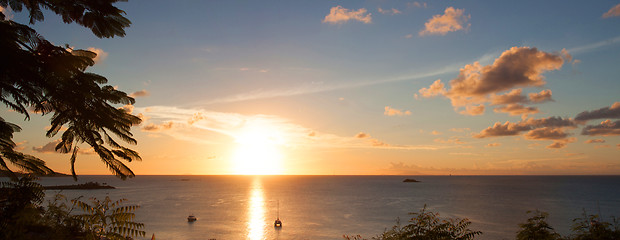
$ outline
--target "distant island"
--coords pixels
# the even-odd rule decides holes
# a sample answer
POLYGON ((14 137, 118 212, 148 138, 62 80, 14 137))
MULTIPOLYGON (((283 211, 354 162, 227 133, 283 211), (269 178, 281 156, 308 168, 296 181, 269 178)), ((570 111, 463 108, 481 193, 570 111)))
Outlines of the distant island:
POLYGON ((404 180, 402 181, 404 182, 420 182, 420 181, 413 179, 408 178, 404 180))
POLYGON ((115 187, 107 185, 106 183, 101 184, 97 182, 88 182, 83 184, 67 185, 48 186, 44 186, 45 191, 46 190, 82 190, 101 189, 115 189, 115 187))

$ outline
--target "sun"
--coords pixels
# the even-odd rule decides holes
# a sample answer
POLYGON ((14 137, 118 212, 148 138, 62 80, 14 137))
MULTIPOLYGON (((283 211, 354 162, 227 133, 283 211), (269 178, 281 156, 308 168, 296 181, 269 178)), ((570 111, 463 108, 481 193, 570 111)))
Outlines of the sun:
POLYGON ((237 146, 232 158, 232 168, 234 174, 243 175, 275 175, 282 174, 282 153, 281 149, 283 144, 283 140, 280 133, 266 126, 254 126, 242 130, 235 138, 237 146))

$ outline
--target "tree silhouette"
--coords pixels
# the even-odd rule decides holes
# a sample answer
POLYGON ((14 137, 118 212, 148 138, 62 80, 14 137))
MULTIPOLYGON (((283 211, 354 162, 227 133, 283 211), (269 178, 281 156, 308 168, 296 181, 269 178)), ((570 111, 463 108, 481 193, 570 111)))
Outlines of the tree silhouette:
MULTIPOLYGON (((483 232, 471 230, 468 226, 472 223, 467 218, 463 219, 455 218, 444 219, 440 218, 439 213, 435 213, 427 210, 426 205, 418 212, 410 213, 412 217, 407 225, 401 226, 399 218, 396 224, 391 229, 387 229, 381 234, 372 239, 387 240, 399 240, 403 239, 422 240, 470 240, 475 239, 475 237, 482 234, 483 232)), ((345 234, 344 238, 350 240, 361 240, 365 239, 359 235, 353 236, 346 236, 345 234)))
POLYGON ((108 196, 102 201, 95 198, 91 198, 90 204, 79 200, 73 200, 71 201, 86 213, 77 216, 84 225, 87 235, 87 239, 98 239, 123 240, 130 236, 146 236, 144 231, 138 229, 144 228, 144 224, 132 221, 135 217, 135 210, 140 207, 136 205, 122 206, 122 203, 127 199, 120 199, 113 202, 108 196))
MULTIPOLYGON (((111 104, 134 104, 135 99, 107 84, 105 77, 84 70, 93 65, 96 54, 90 51, 72 49, 51 44, 29 26, 12 21, 0 12, 0 81, 0 101, 10 109, 25 116, 26 121, 30 118, 29 112, 52 115, 50 119, 51 127, 46 133, 46 137, 53 137, 62 132, 61 141, 56 147, 56 151, 63 153, 71 153, 70 161, 72 176, 77 179, 74 167, 80 144, 85 143, 92 147, 106 166, 116 175, 123 179, 136 176, 122 161, 142 160, 137 152, 121 145, 116 138, 130 144, 137 144, 130 130, 131 126, 139 124, 141 119, 111 104)), ((29 24, 44 20, 43 8, 61 16, 65 23, 76 23, 90 29, 96 37, 107 38, 126 35, 124 29, 132 23, 122 15, 126 13, 112 5, 120 0, 82 0, 66 1, 44 0, 0 0, 0 5, 4 8, 10 7, 14 12, 20 12, 25 9, 29 14, 29 24)), ((38 173, 51 173, 45 162, 35 157, 23 154, 14 150, 13 133, 19 131, 19 127, 0 118, 0 170, 10 170, 6 162, 11 163, 24 171, 38 173)))
POLYGON ((532 217, 528 218, 526 223, 518 224, 521 230, 517 233, 516 240, 552 240, 561 239, 561 236, 557 233, 554 230, 547 222, 548 213, 537 210, 535 211, 529 211, 526 213, 534 215, 532 217))

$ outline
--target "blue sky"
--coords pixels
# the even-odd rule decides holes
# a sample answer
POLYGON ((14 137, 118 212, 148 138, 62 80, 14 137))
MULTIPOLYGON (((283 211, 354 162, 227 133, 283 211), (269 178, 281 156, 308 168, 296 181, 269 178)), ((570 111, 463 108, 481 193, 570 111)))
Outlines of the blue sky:
MULTIPOLYGON (((577 123, 574 119, 578 113, 604 108, 615 113, 614 103, 620 101, 619 61, 620 57, 620 1, 375 1, 134 1, 118 4, 132 22, 125 38, 99 39, 81 26, 63 24, 56 16, 46 13, 46 20, 33 26, 47 39, 57 44, 68 44, 76 48, 95 48, 107 55, 89 70, 107 77, 111 84, 136 96, 137 102, 133 107, 134 114, 141 114, 145 122, 134 129, 144 161, 131 165, 137 173, 160 174, 236 174, 235 155, 244 149, 240 136, 252 132, 263 136, 250 138, 278 150, 279 168, 268 173, 308 174, 619 174, 620 139, 614 130, 600 134, 581 135, 584 128, 610 119, 610 125, 619 120, 614 114, 577 123), (478 85, 468 81, 460 91, 450 84, 469 66, 474 66, 477 61, 484 79, 486 65, 492 74, 478 85), (485 136, 483 130, 508 121, 526 129, 507 135, 485 136), (572 124, 564 126, 530 125, 535 119, 568 118, 572 124), (520 101, 499 104, 492 99, 518 89, 523 97, 520 101), (438 88, 433 97, 424 97, 421 91, 438 80, 444 85, 443 92, 438 88), (527 83, 507 83, 528 71, 537 71, 527 83), (539 102, 527 98, 530 94, 542 94, 545 90, 553 94, 539 102), (496 110, 510 105, 528 113, 512 114, 496 110), (473 102, 458 106, 457 97, 479 98, 473 102), (482 94, 476 91, 492 85, 497 87, 482 94), (266 133, 255 129, 270 129, 266 133)), ((41 129, 47 126, 43 117, 20 125, 33 127, 20 135, 26 150, 46 160, 60 172, 68 168, 68 156, 35 150, 54 140, 45 138, 41 129)), ((77 170, 86 173, 107 173, 93 156, 85 155, 77 170)), ((14 20, 23 22, 23 14, 14 12, 14 20)), ((256 153, 258 162, 271 157, 256 153)))

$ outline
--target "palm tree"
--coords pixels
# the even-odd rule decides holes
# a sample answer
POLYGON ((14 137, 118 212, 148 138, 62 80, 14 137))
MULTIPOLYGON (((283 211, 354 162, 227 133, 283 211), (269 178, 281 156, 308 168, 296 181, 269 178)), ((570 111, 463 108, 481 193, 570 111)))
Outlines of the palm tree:
MULTIPOLYGON (((114 106, 114 104, 134 104, 135 100, 123 92, 108 85, 105 77, 84 71, 94 64, 95 52, 80 50, 74 50, 52 44, 27 25, 20 24, 6 18, 4 14, 0 13, 0 87, 0 102, 29 120, 29 110, 43 115, 51 114, 51 128, 46 132, 46 137, 54 137, 65 128, 61 141, 56 147, 56 151, 63 153, 72 153, 70 158, 72 175, 76 178, 74 167, 80 144, 86 143, 97 153, 105 165, 115 174, 123 179, 135 175, 122 161, 142 160, 137 152, 121 145, 114 137, 130 144, 137 144, 130 131, 131 126, 139 124, 141 120, 136 116, 114 106)), ((113 6, 118 0, 91 1, 87 0, 64 1, 44 0, 35 1, 17 0, 0 0, 0 6, 5 8, 9 6, 13 11, 20 12, 24 8, 29 12, 30 24, 43 20, 44 16, 41 9, 47 9, 61 16, 66 23, 75 22, 91 30, 98 37, 125 36, 124 29, 132 23, 124 16, 125 12, 113 6)), ((15 152, 12 137, 19 127, 0 118, 0 170, 10 170, 7 163, 11 163, 24 171, 40 173, 51 171, 41 159, 15 152)))
POLYGON ((0 116, 0 171, 7 173, 13 180, 17 180, 17 176, 8 168, 7 161, 24 171, 41 174, 54 173, 51 169, 46 166, 44 161, 33 156, 14 151, 16 144, 12 141, 13 133, 20 130, 19 126, 5 121, 0 116))

